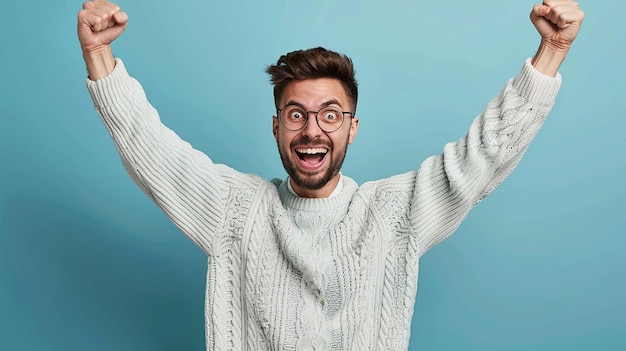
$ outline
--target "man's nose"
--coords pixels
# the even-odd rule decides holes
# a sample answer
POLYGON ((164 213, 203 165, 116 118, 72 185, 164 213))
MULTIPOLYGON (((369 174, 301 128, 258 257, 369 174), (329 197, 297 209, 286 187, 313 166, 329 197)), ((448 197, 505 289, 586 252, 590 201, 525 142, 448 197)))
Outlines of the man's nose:
POLYGON ((307 122, 305 126, 302 130, 302 134, 312 139, 316 138, 323 134, 323 132, 319 126, 317 122, 317 112, 313 111, 307 111, 307 122))

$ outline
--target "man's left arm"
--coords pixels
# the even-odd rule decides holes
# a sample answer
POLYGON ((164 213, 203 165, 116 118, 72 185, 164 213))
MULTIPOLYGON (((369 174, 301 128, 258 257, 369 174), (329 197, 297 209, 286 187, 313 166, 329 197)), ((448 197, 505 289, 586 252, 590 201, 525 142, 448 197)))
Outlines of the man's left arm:
POLYGON ((558 70, 566 56, 578 32, 584 16, 577 3, 570 0, 546 0, 540 5, 535 5, 529 17, 541 36, 541 43, 535 56, 527 61, 517 77, 509 81, 500 94, 490 102, 484 112, 473 121, 466 137, 445 146, 443 153, 425 160, 414 177, 407 175, 398 177, 394 183, 413 182, 413 193, 409 202, 411 230, 417 235, 420 255, 453 233, 474 206, 504 180, 515 167, 544 121, 553 104, 561 82, 558 70))

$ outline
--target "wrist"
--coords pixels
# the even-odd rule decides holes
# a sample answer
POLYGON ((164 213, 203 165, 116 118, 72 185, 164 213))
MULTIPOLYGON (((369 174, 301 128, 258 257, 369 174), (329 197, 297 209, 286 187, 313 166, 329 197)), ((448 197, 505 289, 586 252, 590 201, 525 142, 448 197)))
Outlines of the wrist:
POLYGON ((567 48, 561 48, 555 49, 548 45, 543 41, 542 41, 534 57, 532 58, 531 63, 535 69, 544 74, 552 77, 556 76, 557 73, 560 66, 567 56, 569 49, 567 48))
POLYGON ((115 60, 110 45, 107 45, 95 50, 83 51, 83 57, 87 68, 89 79, 93 80, 95 81, 108 75, 115 69, 115 60))

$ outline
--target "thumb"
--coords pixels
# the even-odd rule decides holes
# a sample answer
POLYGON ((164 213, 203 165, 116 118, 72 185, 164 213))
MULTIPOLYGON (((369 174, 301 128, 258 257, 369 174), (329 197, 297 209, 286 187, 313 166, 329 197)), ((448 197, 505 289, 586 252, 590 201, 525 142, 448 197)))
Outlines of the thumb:
POLYGON ((88 2, 84 2, 82 8, 85 10, 87 10, 92 8, 96 5, 91 1, 86 1, 88 2))
POLYGON ((113 15, 113 19, 115 22, 117 24, 125 28, 126 25, 128 21, 128 15, 124 12, 118 12, 113 15))

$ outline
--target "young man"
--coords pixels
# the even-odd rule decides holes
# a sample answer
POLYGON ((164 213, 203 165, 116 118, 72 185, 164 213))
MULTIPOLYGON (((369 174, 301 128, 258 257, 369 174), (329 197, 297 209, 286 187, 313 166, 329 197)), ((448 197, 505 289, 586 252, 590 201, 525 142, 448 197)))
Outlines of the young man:
POLYGON ((78 34, 89 75, 87 85, 99 114, 108 128, 130 176, 191 240, 206 252, 209 258, 206 292, 206 341, 208 350, 338 350, 407 349, 417 282, 419 258, 430 248, 453 233, 471 209, 509 175, 539 129, 552 106, 561 82, 557 71, 576 36, 584 16, 577 3, 569 0, 546 1, 532 9, 531 19, 542 39, 538 51, 471 125, 467 137, 446 145, 442 154, 425 159, 417 171, 359 185, 339 172, 348 147, 358 132, 358 119, 355 115, 358 94, 351 59, 320 47, 286 54, 267 70, 272 77, 277 111, 273 121, 273 131, 288 179, 269 181, 217 164, 182 140, 160 122, 158 114, 148 102, 139 83, 128 75, 122 61, 113 57, 110 45, 126 28, 127 15, 114 4, 102 0, 85 3, 79 14, 78 34))

